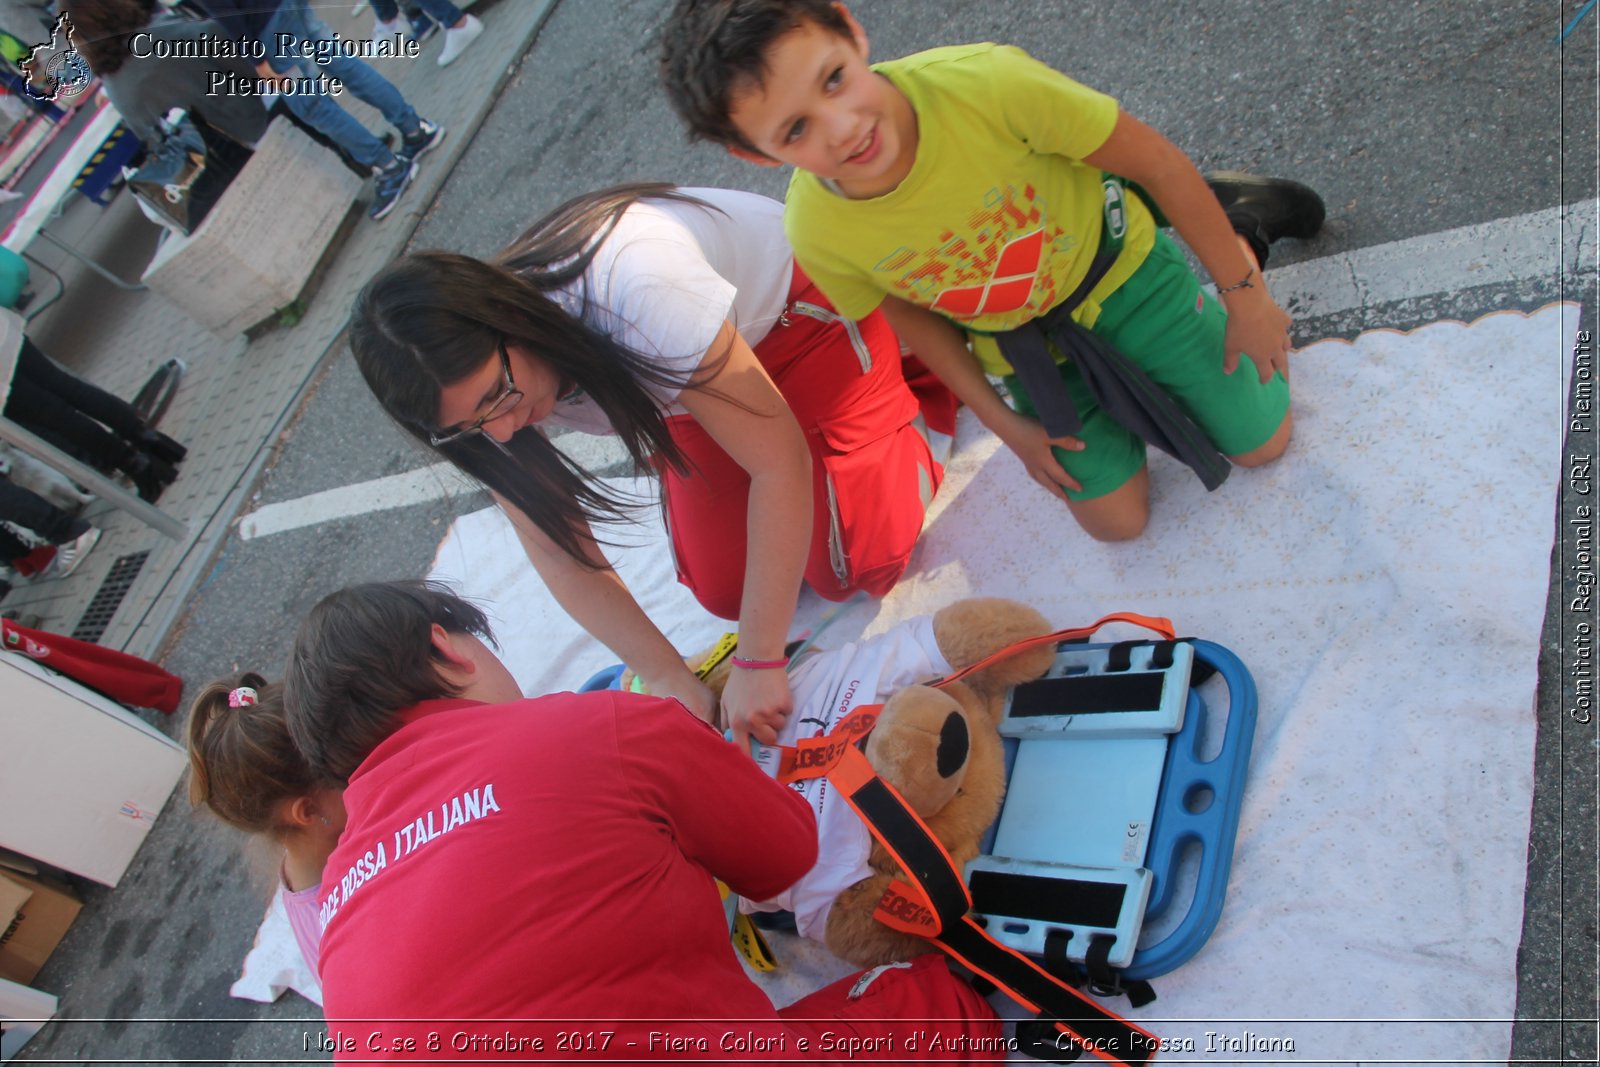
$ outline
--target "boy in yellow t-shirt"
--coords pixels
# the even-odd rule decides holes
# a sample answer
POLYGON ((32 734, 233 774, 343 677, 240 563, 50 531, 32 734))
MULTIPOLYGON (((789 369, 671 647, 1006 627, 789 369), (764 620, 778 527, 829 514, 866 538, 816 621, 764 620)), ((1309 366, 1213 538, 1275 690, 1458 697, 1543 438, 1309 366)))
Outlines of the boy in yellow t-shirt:
POLYGON ((1269 297, 1259 272, 1271 240, 1314 235, 1325 214, 1319 196, 1299 183, 1237 175, 1202 177, 1181 150, 1105 97, 1009 47, 987 44, 941 48, 869 67, 867 34, 841 4, 820 0, 680 0, 665 29, 662 71, 668 94, 693 135, 720 142, 734 155, 765 165, 794 165, 784 221, 799 264, 844 315, 860 318, 880 306, 902 339, 1021 460, 1033 478, 1063 501, 1090 535, 1107 541, 1136 538, 1148 522, 1147 440, 1176 454, 1214 488, 1232 464, 1257 467, 1283 454, 1291 434, 1288 385, 1289 317, 1269 297), (1165 215, 1216 281, 1218 298, 1204 292, 1143 198, 1165 215), (1018 408, 1007 407, 985 374, 1003 375, 1018 408))

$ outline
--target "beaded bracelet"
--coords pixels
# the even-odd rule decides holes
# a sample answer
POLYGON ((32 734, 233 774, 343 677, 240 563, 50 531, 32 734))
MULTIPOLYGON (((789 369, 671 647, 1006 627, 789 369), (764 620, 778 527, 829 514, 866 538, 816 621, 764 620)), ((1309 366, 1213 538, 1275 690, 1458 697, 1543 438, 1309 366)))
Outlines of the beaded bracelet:
POLYGON ((1239 282, 1227 287, 1217 289, 1216 291, 1218 296, 1231 292, 1246 288, 1255 288, 1251 279, 1255 273, 1255 268, 1251 268, 1244 278, 1239 282))
POLYGON ((752 660, 735 655, 730 657, 730 662, 736 667, 749 670, 770 669, 786 669, 789 663, 787 658, 776 660, 752 660))

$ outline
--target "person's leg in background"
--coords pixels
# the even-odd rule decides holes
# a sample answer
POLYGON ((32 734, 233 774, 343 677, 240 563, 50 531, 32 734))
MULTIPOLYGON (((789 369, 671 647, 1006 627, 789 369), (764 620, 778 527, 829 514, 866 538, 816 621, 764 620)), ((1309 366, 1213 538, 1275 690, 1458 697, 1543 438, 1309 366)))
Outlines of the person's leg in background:
POLYGON ((690 415, 678 415, 667 420, 668 431, 688 464, 688 474, 680 473, 665 465, 658 466, 664 513, 679 580, 708 612, 722 619, 735 620, 739 617, 746 568, 749 476, 690 415))
POLYGON ((135 447, 169 463, 180 463, 188 452, 183 445, 149 426, 132 404, 72 373, 54 362, 28 339, 24 338, 19 354, 16 375, 49 392, 78 411, 104 425, 135 447))
POLYGON ((376 178, 376 193, 368 214, 375 220, 388 216, 416 174, 415 158, 436 143, 443 133, 440 127, 422 120, 396 87, 364 61, 339 55, 323 66, 301 55, 279 55, 275 43, 279 34, 287 34, 302 44, 335 39, 331 29, 311 11, 304 0, 282 0, 261 34, 268 51, 267 63, 278 76, 314 78, 321 73, 340 80, 353 95, 378 109, 387 121, 401 132, 404 142, 400 153, 393 152, 358 120, 330 97, 319 94, 284 94, 284 101, 296 114, 345 148, 359 163, 372 169, 376 178))
MULTIPOLYGON (((49 545, 56 546, 51 573, 57 576, 70 575, 99 538, 100 532, 83 519, 73 516, 33 492, 11 482, 8 478, 0 477, 0 521, 30 531, 49 545)), ((15 562, 32 558, 36 548, 4 526, 0 526, 0 559, 15 562)), ((31 567, 19 567, 25 574, 31 567)))
MULTIPOLYGON (((449 66, 483 31, 482 23, 474 17, 464 13, 449 0, 410 0, 407 15, 411 26, 410 35, 418 43, 424 42, 438 27, 445 30, 444 46, 437 60, 439 66, 449 66)), ((375 21, 373 39, 405 33, 398 0, 371 0, 375 21)))
MULTIPOLYGON (((130 405, 56 366, 29 342, 24 341, 4 415, 57 447, 108 474, 119 471, 128 474, 142 498, 154 502, 178 475, 172 464, 136 442, 147 429, 130 405), (131 431, 133 441, 96 420, 107 416, 122 430, 131 431)), ((181 452, 182 446, 163 437, 181 452)))

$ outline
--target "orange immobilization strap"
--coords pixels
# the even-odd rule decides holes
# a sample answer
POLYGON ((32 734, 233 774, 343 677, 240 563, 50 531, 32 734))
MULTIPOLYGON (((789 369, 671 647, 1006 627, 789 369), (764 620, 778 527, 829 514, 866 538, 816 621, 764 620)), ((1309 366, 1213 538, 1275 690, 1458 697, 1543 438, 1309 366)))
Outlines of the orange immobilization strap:
POLYGON ((1016 642, 975 663, 931 684, 935 687, 941 687, 1020 652, 1043 645, 1087 638, 1109 623, 1126 622, 1149 629, 1168 640, 1175 640, 1175 630, 1171 620, 1164 617, 1147 616, 1129 612, 1111 613, 1086 626, 1066 629, 1016 642))
MULTIPOLYGON (((846 748, 856 744, 873 729, 882 710, 881 703, 856 707, 825 734, 799 740, 794 747, 780 747, 777 781, 786 784, 828 776, 838 766, 846 748)), ((1147 628, 1169 640, 1176 639, 1173 624, 1167 618, 1122 612, 1107 615, 1087 626, 1065 629, 1016 642, 965 668, 929 684, 941 687, 1020 652, 1043 645, 1086 638, 1110 622, 1126 622, 1147 628)))
POLYGON ((826 776, 838 765, 846 750, 855 745, 873 729, 882 710, 882 704, 861 705, 851 711, 826 734, 799 740, 793 748, 782 748, 777 779, 782 785, 826 776))
POLYGON ((940 933, 941 923, 926 902, 924 894, 900 881, 894 879, 886 889, 874 912, 874 918, 885 926, 906 934, 932 939, 940 933))

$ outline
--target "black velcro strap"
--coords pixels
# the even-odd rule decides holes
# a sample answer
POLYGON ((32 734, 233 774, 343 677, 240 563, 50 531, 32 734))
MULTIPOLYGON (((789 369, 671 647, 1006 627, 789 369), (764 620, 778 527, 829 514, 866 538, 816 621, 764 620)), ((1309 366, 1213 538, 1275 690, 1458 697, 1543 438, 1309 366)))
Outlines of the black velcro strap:
POLYGON ((1114 643, 1108 650, 1106 671, 1115 673, 1131 670, 1131 653, 1133 648, 1138 647, 1147 642, 1131 640, 1114 643))
POLYGON ((1041 1017, 1036 1019, 1020 1020, 1016 1023, 1015 1032, 1017 1050, 1030 1057, 1052 1063, 1067 1064, 1077 1062, 1082 1056, 1084 1048, 1062 1033, 1050 1018, 1041 1017))
POLYGON ((947 927, 967 913, 971 904, 965 887, 941 846, 927 834, 922 824, 912 816, 881 778, 874 777, 866 782, 848 798, 878 838, 894 855, 908 875, 924 892, 943 925, 947 927))
MULTIPOLYGON (((1191 687, 1197 687, 1218 673, 1215 666, 1196 655, 1193 659, 1192 664, 1190 680, 1191 687)), ((1179 638, 1179 641, 1192 642, 1193 638, 1179 638)))
POLYGON ((947 926, 936 940, 953 956, 969 968, 993 980, 1042 1013, 1060 1021, 1075 1036, 1089 1043, 1098 1055, 1129 1065, 1141 1065, 1150 1061, 1156 1051, 1154 1039, 1099 1004, 1061 984, 1030 959, 991 940, 968 919, 947 926))
POLYGON ((1069 960, 1067 952, 1073 934, 1071 930, 1052 928, 1047 931, 1045 937, 1042 964, 1051 975, 1066 982, 1076 988, 1081 988, 1083 981, 1082 971, 1069 960))
POLYGON ((1129 980, 1125 978, 1121 980, 1123 992, 1128 996, 1131 1007, 1138 1008, 1148 1005, 1158 999, 1150 982, 1145 980, 1129 980))
POLYGON ((1175 642, 1171 641, 1152 642, 1152 651, 1150 665, 1153 670, 1166 670, 1173 666, 1175 659, 1175 642))
POLYGON ((972 871, 970 888, 974 910, 989 915, 1066 925, 1112 929, 1116 927, 1128 890, 1123 883, 1062 878, 981 869, 972 871))
POLYGON ((1088 988, 1098 996, 1114 996, 1121 992, 1118 977, 1109 964, 1109 952, 1114 947, 1116 939, 1113 935, 1095 934, 1090 937, 1090 942, 1085 955, 1085 966, 1088 976, 1088 988))
POLYGON ((1093 714, 1151 710, 1160 706, 1165 681, 1163 675, 1152 672, 1131 672, 1124 666, 1122 674, 1082 674, 1040 679, 1015 686, 1007 715, 1014 719, 1048 716, 1093 714))

